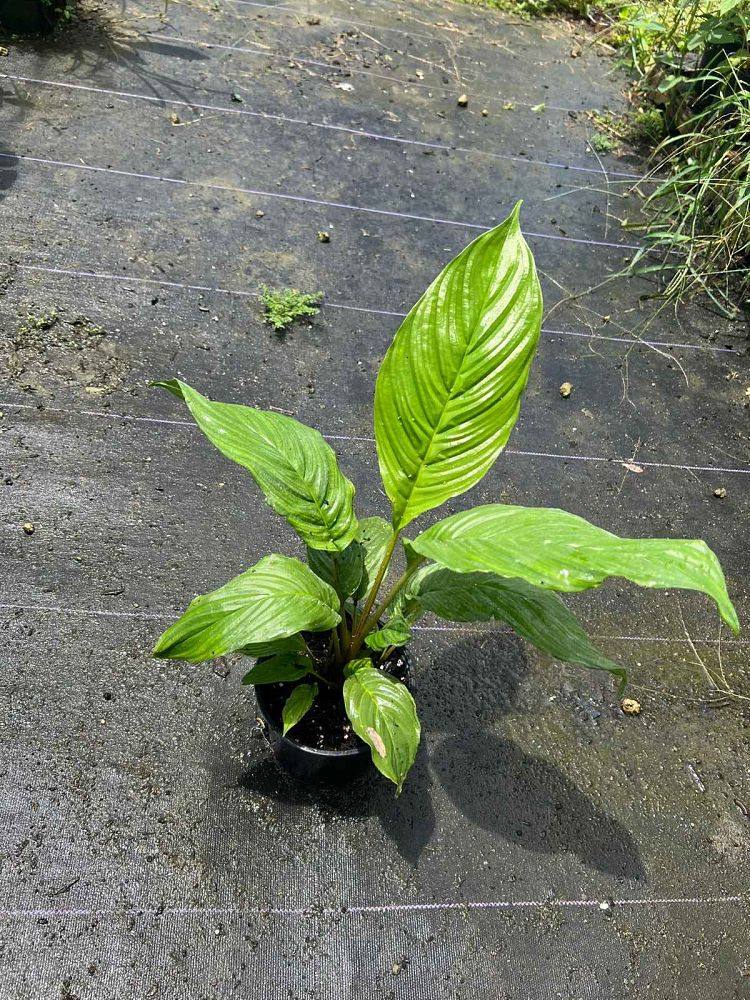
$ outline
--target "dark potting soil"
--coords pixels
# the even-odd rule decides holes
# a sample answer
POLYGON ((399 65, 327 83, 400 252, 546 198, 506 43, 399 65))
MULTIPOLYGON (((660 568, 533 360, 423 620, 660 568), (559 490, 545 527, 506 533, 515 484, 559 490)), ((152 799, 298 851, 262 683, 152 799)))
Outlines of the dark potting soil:
MULTIPOLYGON (((354 732, 345 710, 341 686, 329 686, 318 681, 318 694, 312 707, 299 723, 287 734, 294 742, 314 749, 334 751, 351 750, 365 745, 354 732)), ((266 709, 280 732, 282 729, 282 707, 297 684, 288 682, 263 685, 263 693, 266 699, 266 709)), ((397 649, 382 664, 373 659, 373 665, 385 671, 395 678, 409 684, 409 669, 407 657, 403 649, 397 649)), ((326 646, 322 633, 304 635, 309 648, 313 655, 318 672, 322 673, 325 660, 326 646)))

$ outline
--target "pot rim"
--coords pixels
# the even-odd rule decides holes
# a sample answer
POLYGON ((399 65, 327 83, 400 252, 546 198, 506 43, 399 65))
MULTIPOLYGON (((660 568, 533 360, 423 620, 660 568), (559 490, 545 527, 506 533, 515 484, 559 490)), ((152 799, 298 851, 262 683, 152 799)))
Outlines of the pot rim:
MULTIPOLYGON (((265 685, 254 685, 254 691, 256 707, 265 725, 276 733, 279 740, 295 749, 317 757, 330 759, 353 758, 370 755, 371 751, 370 747, 354 733, 354 737, 360 745, 344 750, 328 750, 312 747, 304 743, 297 741, 288 735, 284 735, 279 725, 273 721, 266 707, 263 703, 264 698, 262 690, 265 685)), ((407 685, 411 691, 411 662, 408 651, 408 646, 403 646, 400 650, 406 663, 407 685)))
POLYGON ((323 758, 352 758, 362 756, 370 753, 370 748, 354 734, 361 745, 342 750, 327 750, 313 747, 295 740, 288 735, 284 735, 271 717, 266 707, 262 702, 262 694, 258 689, 265 685, 257 685, 255 691, 256 707, 264 723, 278 735, 278 739, 298 750, 311 755, 323 758))

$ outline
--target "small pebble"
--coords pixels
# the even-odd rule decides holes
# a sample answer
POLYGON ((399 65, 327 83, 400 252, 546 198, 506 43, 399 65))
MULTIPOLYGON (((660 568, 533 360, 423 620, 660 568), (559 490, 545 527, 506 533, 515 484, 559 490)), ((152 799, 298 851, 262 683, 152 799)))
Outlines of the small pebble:
POLYGON ((483 108, 481 111, 481 115, 484 117, 487 117, 489 113, 488 109, 487 108, 483 108))
POLYGON ((322 243, 330 243, 330 234, 325 231, 318 231, 317 236, 318 241, 322 243))
POLYGON ((181 120, 179 116, 175 111, 170 114, 170 121, 172 125, 177 125, 181 124, 181 120))
POLYGON ((641 705, 637 700, 629 698, 624 698, 621 702, 621 709, 625 715, 639 715, 641 712, 641 705))
POLYGON ((263 218, 266 214, 261 210, 257 210, 255 214, 255 217, 259 219, 263 218))
POLYGON ((719 487, 713 490, 713 495, 716 497, 722 499, 726 498, 727 494, 727 489, 723 487, 719 487))
POLYGON ((308 16, 306 19, 306 23, 311 26, 315 26, 320 24, 320 17, 316 16, 308 16))
POLYGON ((25 522, 22 527, 24 532, 27 536, 33 535, 35 531, 35 525, 30 522, 25 522))
POLYGON ((466 107, 469 102, 469 98, 467 94, 461 94, 458 98, 457 103, 459 107, 466 107))
POLYGON ((9 54, 9 50, 7 47, 1 46, 0 47, 0 57, 7 57, 9 54))
POLYGON ((573 390, 573 385, 569 382, 565 382, 561 384, 559 390, 560 396, 564 398, 569 398, 573 390))
POLYGON ((231 101, 237 103, 244 103, 244 99, 236 92, 232 92, 230 96, 231 101))

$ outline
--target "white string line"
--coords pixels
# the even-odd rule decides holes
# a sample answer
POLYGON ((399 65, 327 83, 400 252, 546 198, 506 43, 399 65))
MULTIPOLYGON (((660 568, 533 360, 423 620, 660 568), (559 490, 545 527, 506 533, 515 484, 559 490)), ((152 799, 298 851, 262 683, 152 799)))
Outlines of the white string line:
MULTIPOLYGON (((165 41, 172 40, 180 44, 190 44, 211 49, 215 48, 229 52, 262 56, 273 62, 284 61, 324 68, 346 78, 353 75, 365 76, 386 81, 392 86, 402 86, 406 89, 415 88, 432 92, 436 90, 454 93, 458 89, 456 85, 434 84, 407 80, 387 74, 357 67, 333 65, 324 61, 300 57, 294 54, 285 55, 275 60, 275 53, 269 50, 208 42, 179 35, 166 35, 156 32, 144 32, 144 36, 158 38, 165 41)), ((471 84, 463 84, 469 93, 473 93, 474 97, 482 101, 495 103, 511 101, 516 104, 531 108, 538 106, 532 102, 506 96, 497 96, 471 91, 471 84)), ((585 113, 585 109, 578 109, 550 104, 542 100, 546 110, 578 114, 585 113)))
MULTIPOLYGON (((150 423, 185 427, 195 430, 197 425, 189 421, 171 420, 162 418, 146 417, 102 411, 75 410, 70 408, 39 406, 8 401, 0 404, 12 408, 65 413, 69 415, 79 415, 103 417, 141 423, 150 423)), ((576 455, 506 448, 503 453, 507 455, 588 462, 610 464, 622 466, 624 460, 600 456, 576 455)), ((638 466, 685 471, 750 475, 750 467, 742 468, 707 466, 647 461, 638 458, 638 466)), ((331 434, 323 433, 323 437, 332 441, 362 442, 371 444, 375 443, 375 437, 331 434)))
POLYGON ((463 901, 341 905, 337 907, 312 906, 291 908, 274 906, 262 907, 204 907, 190 906, 167 908, 63 908, 0 909, 0 916, 7 918, 71 918, 152 916, 163 917, 266 917, 270 916, 320 918, 331 916, 458 911, 566 908, 597 909, 607 912, 614 908, 668 906, 725 906, 742 905, 749 900, 744 894, 707 897, 673 897, 610 899, 567 899, 463 901))
POLYGON ((0 77, 29 84, 77 90, 158 104, 210 111, 228 115, 237 115, 338 132, 362 138, 436 150, 483 156, 494 159, 591 174, 601 177, 614 177, 650 183, 654 179, 637 174, 615 171, 603 172, 600 168, 572 165, 485 150, 474 147, 457 146, 431 141, 412 139, 306 119, 300 119, 278 114, 246 109, 227 108, 223 106, 102 88, 62 81, 52 81, 0 73, 0 77))
MULTIPOLYGON (((65 413, 69 415, 79 415, 105 417, 133 422, 181 426, 196 430, 196 425, 189 421, 171 420, 162 418, 146 417, 102 411, 75 410, 70 408, 41 406, 20 403, 0 401, 0 405, 22 409, 65 413)), ((577 461, 610 464, 622 466, 624 460, 599 456, 576 455, 506 448, 503 453, 507 455, 577 461)), ((685 471, 750 475, 750 467, 741 468, 706 466, 648 461, 638 458, 638 466, 685 471)), ((323 437, 332 441, 362 442, 371 444, 375 443, 375 437, 331 434, 324 433, 323 437)))
MULTIPOLYGON (((15 262, 11 264, 0 261, 0 267, 10 268, 97 280, 107 280, 125 284, 129 283, 151 285, 179 290, 215 293, 235 297, 259 299, 258 293, 221 287, 171 281, 152 278, 137 277, 106 272, 96 272, 59 268, 49 266, 22 264, 15 262)), ((544 328, 540 331, 546 335, 569 337, 624 343, 633 346, 639 345, 720 353, 741 354, 737 349, 700 344, 655 341, 638 338, 603 335, 582 331, 572 331, 544 328)), ((386 317, 403 318, 408 314, 403 312, 362 307, 328 301, 324 302, 326 308, 341 310, 386 317)))
MULTIPOLYGON (((488 232, 492 227, 462 221, 402 212, 279 192, 273 192, 232 185, 224 185, 211 182, 185 179, 66 161, 51 159, 20 154, 0 153, 0 158, 28 162, 55 168, 63 168, 131 178, 199 189, 243 194, 348 211, 365 213, 408 221, 424 222, 469 229, 480 232, 488 232)), ((621 250, 638 250, 643 248, 636 245, 616 243, 527 231, 523 231, 523 235, 529 238, 572 243, 585 246, 609 248, 621 250)))
MULTIPOLYGON (((35 605, 16 603, 0 603, 0 611, 18 611, 34 613, 65 615, 77 615, 94 618, 101 617, 142 620, 147 621, 172 621, 177 611, 167 614, 133 611, 129 612, 98 609, 62 607, 55 605, 35 605)), ((595 634, 591 637, 598 640, 687 644, 691 642, 700 644, 743 645, 750 645, 750 639, 699 639, 641 636, 612 636, 595 634)), ((516 634, 510 629, 499 629, 440 626, 413 626, 413 631, 436 631, 456 633, 487 634, 516 634)))
MULTIPOLYGON (((709 645, 750 645, 750 639, 711 639, 707 638, 693 639, 674 637, 631 635, 609 635, 595 634, 594 638, 600 641, 647 642, 677 644, 688 644, 691 640, 694 644, 709 645)), ((513 629, 471 627, 431 626, 413 625, 411 631, 462 633, 474 635, 496 635, 501 634, 516 635, 513 629)))

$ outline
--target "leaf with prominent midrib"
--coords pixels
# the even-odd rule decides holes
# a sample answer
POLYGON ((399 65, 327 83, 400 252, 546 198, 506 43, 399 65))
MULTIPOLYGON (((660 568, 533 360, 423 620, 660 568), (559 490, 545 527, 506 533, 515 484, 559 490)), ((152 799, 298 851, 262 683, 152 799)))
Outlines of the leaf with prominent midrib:
POLYGON ((427 610, 450 622, 499 621, 510 625, 516 632, 553 658, 611 672, 624 684, 626 671, 596 648, 574 616, 556 594, 533 586, 524 580, 503 578, 491 573, 456 573, 438 566, 429 566, 419 572, 409 585, 409 593, 427 610))
POLYGON ((271 643, 292 636, 301 631, 323 631, 334 627, 341 620, 338 613, 339 601, 335 591, 298 560, 279 555, 270 555, 216 591, 195 598, 180 619, 161 636, 152 652, 155 657, 201 662, 248 646, 271 643))
POLYGON ((357 523, 353 510, 354 485, 340 472, 335 453, 319 432, 284 414, 245 406, 211 401, 180 380, 151 384, 166 389, 185 401, 198 426, 209 440, 227 457, 247 469, 255 480, 272 508, 286 519, 310 548, 343 551, 356 535, 357 523))
POLYGON ((414 701, 406 686, 383 671, 373 667, 370 660, 364 659, 347 664, 347 675, 344 685, 344 699, 346 711, 356 734, 371 747, 373 762, 378 770, 396 784, 399 794, 416 755, 421 731, 414 701))
POLYGON ((318 686, 316 682, 311 684, 300 684, 295 687, 284 704, 282 711, 283 735, 287 734, 307 713, 311 708, 318 693, 318 686))
POLYGON ((683 588, 703 592, 714 600, 724 621, 736 632, 739 628, 737 616, 728 595, 719 560, 702 540, 621 538, 563 510, 494 504, 480 506, 445 518, 405 544, 406 548, 457 572, 492 572, 504 577, 523 579, 537 587, 564 592, 580 591, 597 586, 607 577, 619 576, 649 588, 683 588))
POLYGON ((391 618, 382 628, 369 632, 365 638, 365 644, 374 651, 383 651, 393 646, 397 647, 405 645, 411 638, 410 628, 405 620, 398 618, 391 618))
POLYGON ((484 476, 504 447, 515 424, 541 327, 542 299, 533 259, 519 227, 520 202, 506 221, 474 241, 440 273, 406 317, 387 352, 377 379, 375 398, 375 432, 380 468, 385 490, 393 505, 393 528, 402 528, 418 515, 471 488, 484 476))

